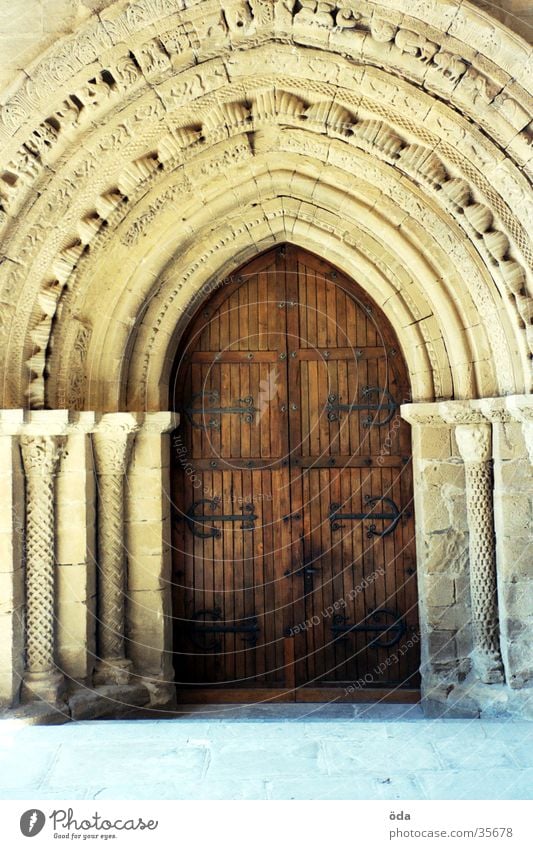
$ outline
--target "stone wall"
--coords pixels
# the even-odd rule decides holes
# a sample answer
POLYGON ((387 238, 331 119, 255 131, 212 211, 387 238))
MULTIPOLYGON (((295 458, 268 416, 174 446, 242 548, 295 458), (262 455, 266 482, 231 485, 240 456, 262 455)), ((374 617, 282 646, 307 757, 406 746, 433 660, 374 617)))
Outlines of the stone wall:
POLYGON ((169 378, 179 337, 192 311, 243 262, 272 245, 288 241, 317 252, 359 283, 390 319, 409 369, 413 401, 404 414, 412 422, 425 705, 433 712, 524 712, 531 687, 530 469, 531 439, 531 353, 533 349, 531 47, 485 9, 493 4, 432 0, 358 0, 348 4, 292 0, 142 0, 114 3, 35 0, 2 16, 3 92, 0 98, 0 359, 5 376, 0 389, 0 480, 5 505, 1 522, 0 693, 4 705, 37 695, 69 705, 72 715, 83 715, 87 693, 120 691, 122 700, 166 702, 171 665, 166 437, 169 378))
POLYGON ((170 567, 168 475, 169 451, 167 431, 176 426, 177 418, 173 413, 100 415, 88 412, 46 411, 35 413, 13 410, 0 413, 1 488, 3 504, 1 536, 2 554, 0 625, 0 704, 7 707, 40 699, 78 717, 153 701, 160 705, 172 700, 170 567))
MULTIPOLYGON (((63 35, 73 32, 78 25, 111 4, 114 0, 24 0, 24 2, 11 2, 4 0, 0 6, 0 49, 2 57, 2 66, 0 70, 0 89, 11 83, 20 72, 24 71, 39 54, 63 35)), ((527 40, 532 41, 533 23, 533 10, 529 0, 495 0, 491 3, 484 0, 473 0, 473 3, 488 12, 527 40)))
POLYGON ((532 716, 533 665, 531 643, 533 524, 531 462, 527 449, 533 404, 531 396, 477 401, 403 405, 401 414, 412 423, 417 553, 422 644, 423 690, 427 711, 436 715, 508 713, 532 716))
MULTIPOLYGON (((3 603, 0 612, 0 699, 6 707, 40 698, 62 705, 65 712, 80 717, 118 709, 114 699, 124 705, 143 703, 161 707, 173 703, 170 569, 169 430, 176 425, 176 414, 112 414, 4 411, 1 416, 2 490, 14 509, 3 514, 3 603), (47 572, 48 554, 39 541, 48 533, 55 539, 55 567, 47 572), (40 540, 34 541, 31 528, 37 514, 40 540), (20 549, 24 529, 27 541, 25 560, 20 549), (35 638, 39 647, 37 654, 31 649, 35 638), (32 485, 32 476, 38 474, 37 488, 32 485), (48 483, 53 494, 47 505, 48 483)), ((531 638, 532 553, 531 436, 533 405, 531 396, 511 396, 499 399, 403 405, 402 414, 412 425, 417 560, 422 658, 422 698, 429 715, 519 715, 532 717, 533 661, 531 638)))

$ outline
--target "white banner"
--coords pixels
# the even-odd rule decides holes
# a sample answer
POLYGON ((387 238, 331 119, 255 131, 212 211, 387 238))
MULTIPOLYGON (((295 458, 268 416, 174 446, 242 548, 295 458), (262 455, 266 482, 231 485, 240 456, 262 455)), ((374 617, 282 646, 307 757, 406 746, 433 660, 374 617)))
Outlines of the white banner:
POLYGON ((532 806, 530 802, 508 801, 418 801, 412 802, 350 801, 85 801, 0 801, 1 824, 0 845, 6 849, 29 847, 36 849, 75 843, 79 845, 168 849, 185 846, 189 849, 308 849, 369 849, 404 847, 500 847, 504 849, 531 849, 533 842, 531 822, 532 806))

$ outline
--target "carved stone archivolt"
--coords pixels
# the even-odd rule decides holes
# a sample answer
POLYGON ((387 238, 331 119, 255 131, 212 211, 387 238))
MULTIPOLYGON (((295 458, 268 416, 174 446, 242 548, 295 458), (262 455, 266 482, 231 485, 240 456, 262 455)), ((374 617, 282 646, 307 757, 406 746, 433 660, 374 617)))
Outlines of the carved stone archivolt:
MULTIPOLYGON (((408 220, 413 212, 399 189, 411 185, 420 205, 456 228, 446 248, 449 266, 478 293, 494 359, 507 347, 515 359, 512 367, 498 370, 514 376, 513 386, 485 385, 486 393, 521 391, 530 385, 527 343, 531 338, 529 279, 532 253, 527 227, 532 213, 527 180, 530 175, 531 138, 527 96, 529 47, 488 17, 460 5, 444 10, 439 2, 405 3, 405 9, 375 2, 343 4, 239 2, 180 4, 149 1, 132 4, 111 4, 100 17, 39 60, 0 109, 0 143, 5 151, 0 183, 6 261, 0 270, 1 295, 10 321, 10 373, 24 375, 4 402, 32 405, 89 404, 85 384, 51 381, 47 374, 58 370, 58 359, 76 364, 87 352, 87 374, 94 374, 91 347, 98 352, 105 330, 73 339, 68 329, 73 318, 87 327, 91 317, 74 307, 71 291, 90 297, 108 276, 104 244, 114 232, 139 268, 153 245, 148 234, 172 203, 180 207, 182 248, 193 236, 180 206, 202 196, 203 186, 233 164, 217 146, 239 136, 254 157, 262 136, 275 126, 305 132, 307 140, 293 151, 318 163, 310 137, 327 138, 345 150, 346 171, 357 150, 367 154, 374 191, 382 192, 382 163, 398 172, 397 219, 408 220), (503 330, 496 305, 502 298, 509 325, 503 330), (177 175, 160 193, 151 193, 157 183, 177 175)), ((216 193, 203 197, 204 225, 219 220, 216 193)), ((168 257, 148 273, 144 285, 164 272, 168 257)), ((281 160, 285 147, 271 146, 270 167, 281 160)), ((129 321, 140 322, 146 290, 129 321)), ((462 324, 469 327, 469 303, 461 302, 462 324)), ((488 358, 472 349, 469 367, 488 358)), ((122 360, 125 350, 107 350, 110 359, 122 360)), ((110 326, 106 346, 116 335, 110 326)), ((286 183, 288 194, 299 182, 286 183)))

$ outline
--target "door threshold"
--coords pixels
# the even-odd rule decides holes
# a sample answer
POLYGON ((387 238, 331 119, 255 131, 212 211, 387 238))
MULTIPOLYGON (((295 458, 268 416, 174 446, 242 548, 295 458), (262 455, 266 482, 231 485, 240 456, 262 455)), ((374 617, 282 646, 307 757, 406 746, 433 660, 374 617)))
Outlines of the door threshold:
POLYGON ((364 703, 415 704, 420 701, 420 691, 416 689, 387 689, 359 690, 347 693, 343 688, 303 688, 296 690, 278 688, 252 690, 225 688, 192 688, 188 689, 176 689, 177 705, 226 704, 245 704, 306 703, 364 703))

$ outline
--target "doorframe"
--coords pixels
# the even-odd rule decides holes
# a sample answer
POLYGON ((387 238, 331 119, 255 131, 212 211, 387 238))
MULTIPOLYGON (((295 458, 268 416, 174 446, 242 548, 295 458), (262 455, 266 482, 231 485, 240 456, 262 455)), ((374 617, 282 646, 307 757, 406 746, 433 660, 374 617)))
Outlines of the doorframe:
MULTIPOLYGON (((422 699, 421 688, 403 688, 387 689, 381 688, 353 689, 349 692, 341 684, 338 688, 326 687, 322 688, 308 686, 296 687, 253 689, 224 687, 216 684, 204 688, 193 685, 189 688, 175 681, 177 704, 238 703, 262 703, 272 701, 284 703, 294 702, 309 703, 325 702, 358 703, 364 702, 417 703, 422 699)), ((411 383, 407 359, 404 355, 393 326, 381 308, 349 274, 341 269, 334 263, 324 259, 306 247, 301 247, 286 241, 269 247, 250 259, 246 260, 227 276, 211 287, 207 284, 201 291, 201 297, 194 300, 195 309, 190 312, 191 304, 185 311, 179 326, 180 333, 170 374, 169 395, 173 395, 172 388, 180 366, 184 340, 189 330, 209 302, 214 310, 245 282, 239 272, 245 268, 248 273, 252 273, 255 266, 263 263, 267 254, 288 248, 304 250, 318 266, 323 265, 323 271, 329 272, 332 267, 357 290, 356 302, 362 304, 359 292, 370 305, 386 317, 386 328, 383 337, 388 333, 393 337, 385 343, 393 341, 403 360, 408 378, 411 383)), ((416 534, 415 495, 415 482, 413 477, 413 495, 412 506, 414 527, 416 534)), ((417 589, 417 608, 420 614, 420 593, 418 580, 417 589)), ((419 632, 419 641, 422 642, 422 636, 419 632)), ((414 446, 411 439, 411 453, 414 446)), ((418 565, 418 545, 416 560, 418 565)), ((170 406, 174 406, 172 397, 170 406)), ((173 611, 173 600, 170 605, 173 611)))

